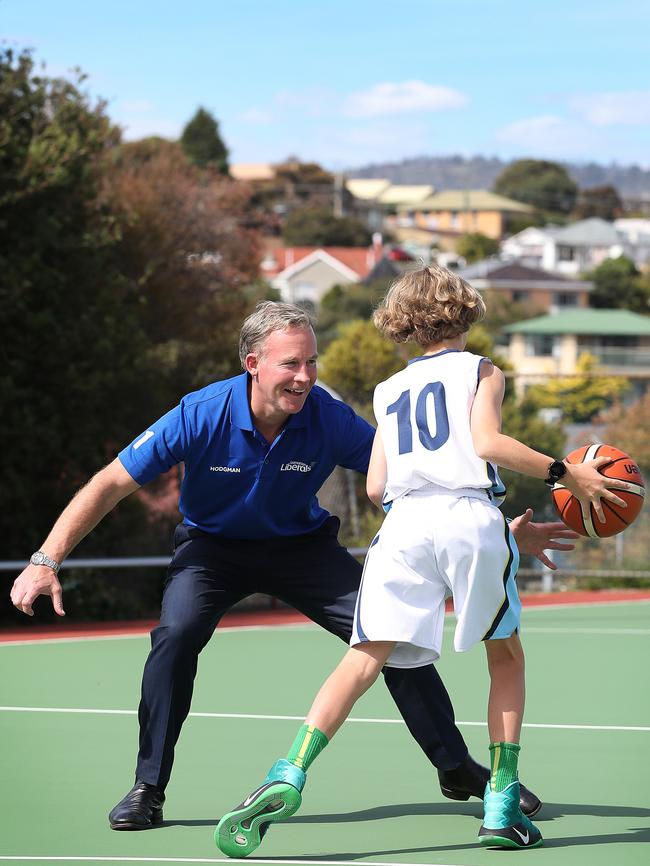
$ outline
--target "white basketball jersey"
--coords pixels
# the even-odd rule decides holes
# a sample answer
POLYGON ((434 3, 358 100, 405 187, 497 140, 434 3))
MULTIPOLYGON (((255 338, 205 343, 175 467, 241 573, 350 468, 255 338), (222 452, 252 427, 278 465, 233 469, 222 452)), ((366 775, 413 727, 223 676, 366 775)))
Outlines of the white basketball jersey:
POLYGON ((387 460, 387 482, 384 501, 391 501, 412 490, 416 490, 433 483, 450 489, 471 488, 485 488, 497 503, 503 499, 505 490, 494 465, 478 457, 474 449, 470 427, 470 413, 477 388, 480 365, 484 358, 468 352, 447 349, 435 355, 416 358, 405 368, 377 386, 374 393, 374 412, 381 435, 387 460))

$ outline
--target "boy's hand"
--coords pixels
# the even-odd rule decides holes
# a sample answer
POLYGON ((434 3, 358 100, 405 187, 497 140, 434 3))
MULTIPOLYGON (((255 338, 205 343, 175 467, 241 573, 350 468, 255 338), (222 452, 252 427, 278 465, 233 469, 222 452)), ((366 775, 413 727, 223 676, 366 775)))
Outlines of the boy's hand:
POLYGON ((573 550, 575 545, 565 541, 580 538, 579 534, 568 528, 561 522, 536 523, 532 522, 533 510, 528 508, 523 515, 516 517, 510 523, 510 528, 515 538, 520 552, 533 555, 549 569, 556 570, 557 567, 545 553, 545 550, 560 550, 564 551, 573 550))
POLYGON ((609 501, 623 508, 627 508, 627 503, 619 497, 610 488, 621 490, 633 490, 633 486, 625 481, 604 476, 597 470, 601 466, 611 462, 611 458, 603 456, 583 463, 564 463, 567 467, 567 472, 560 482, 586 506, 592 505, 599 521, 604 524, 605 520, 601 499, 609 501))

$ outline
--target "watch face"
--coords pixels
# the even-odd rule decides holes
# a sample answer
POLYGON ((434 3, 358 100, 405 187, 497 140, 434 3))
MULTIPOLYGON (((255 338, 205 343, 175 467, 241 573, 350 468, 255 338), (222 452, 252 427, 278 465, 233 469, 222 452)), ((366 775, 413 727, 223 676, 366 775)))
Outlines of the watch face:
POLYGON ((34 553, 31 558, 31 563, 37 565, 42 564, 44 560, 44 554, 39 552, 40 553, 34 553))

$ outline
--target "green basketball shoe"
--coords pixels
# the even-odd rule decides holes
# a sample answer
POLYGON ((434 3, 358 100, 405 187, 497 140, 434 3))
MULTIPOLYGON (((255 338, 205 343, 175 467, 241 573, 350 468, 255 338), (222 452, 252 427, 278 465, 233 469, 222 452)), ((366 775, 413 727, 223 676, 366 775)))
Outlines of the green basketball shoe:
POLYGON ((488 783, 484 797, 484 820, 479 832, 479 841, 481 845, 502 848, 514 848, 519 849, 539 847, 543 844, 543 839, 539 830, 520 809, 520 796, 519 781, 514 781, 501 792, 491 791, 488 783))
POLYGON ((295 813, 301 805, 302 799, 301 793, 306 780, 306 775, 301 769, 282 758, 272 767, 262 785, 251 793, 242 803, 221 818, 215 830, 214 837, 217 847, 227 856, 233 858, 244 858, 257 849, 269 827, 270 823, 285 820, 295 813))

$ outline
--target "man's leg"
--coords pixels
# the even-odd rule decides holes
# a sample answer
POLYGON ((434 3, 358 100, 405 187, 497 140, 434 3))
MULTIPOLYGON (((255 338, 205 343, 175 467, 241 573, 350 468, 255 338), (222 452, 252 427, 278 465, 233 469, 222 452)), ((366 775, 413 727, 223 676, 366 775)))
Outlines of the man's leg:
POLYGON ((211 637, 218 622, 225 611, 246 594, 239 583, 231 580, 223 552, 212 539, 201 536, 188 537, 188 528, 180 526, 176 533, 176 547, 163 597, 160 623, 151 633, 152 647, 144 668, 140 705, 138 713, 140 730, 135 786, 111 812, 109 818, 112 829, 146 829, 162 820, 162 807, 165 789, 171 773, 175 746, 190 708, 199 654, 211 637))

